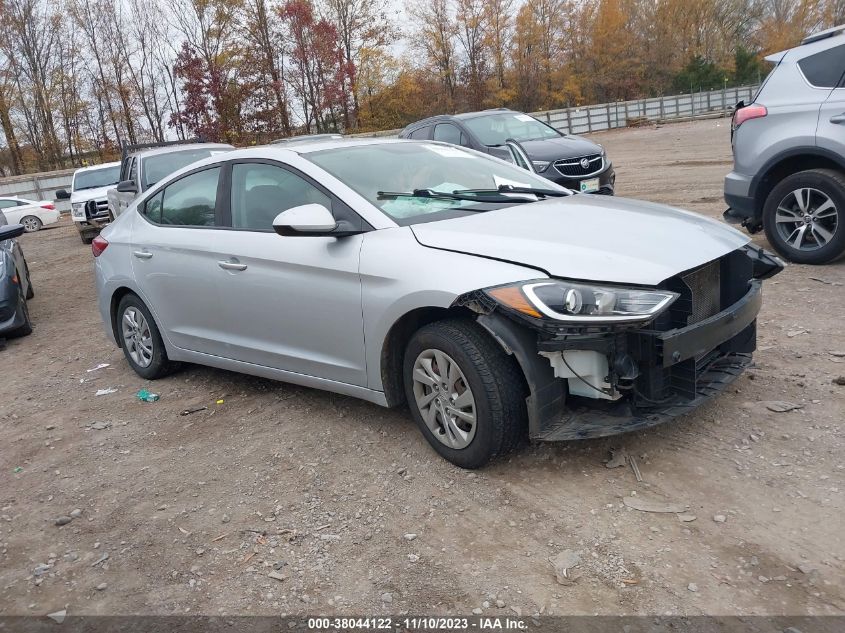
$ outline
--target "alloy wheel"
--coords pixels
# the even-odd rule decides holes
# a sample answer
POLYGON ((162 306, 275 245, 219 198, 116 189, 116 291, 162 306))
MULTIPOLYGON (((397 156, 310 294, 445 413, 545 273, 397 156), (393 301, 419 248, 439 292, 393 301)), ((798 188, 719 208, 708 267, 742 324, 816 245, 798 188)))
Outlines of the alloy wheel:
POLYGON ((839 214, 835 204, 829 196, 818 189, 805 187, 793 191, 786 195, 778 205, 775 218, 777 232, 787 245, 796 250, 809 251, 820 249, 829 243, 839 227, 839 214))
POLYGON ((40 227, 40 223, 37 218, 29 216, 23 219, 22 224, 26 232, 33 232, 37 231, 40 227))
POLYGON ((442 351, 435 349, 426 349, 419 354, 413 368, 413 392, 417 406, 427 427, 440 442, 453 449, 462 449, 467 447, 475 436, 477 427, 476 408, 474 397, 464 373, 453 359, 442 351))
POLYGON ((124 345, 130 357, 138 366, 143 368, 147 367, 152 363, 153 353, 153 342, 150 327, 142 312, 134 306, 130 306, 124 311, 121 322, 124 345))

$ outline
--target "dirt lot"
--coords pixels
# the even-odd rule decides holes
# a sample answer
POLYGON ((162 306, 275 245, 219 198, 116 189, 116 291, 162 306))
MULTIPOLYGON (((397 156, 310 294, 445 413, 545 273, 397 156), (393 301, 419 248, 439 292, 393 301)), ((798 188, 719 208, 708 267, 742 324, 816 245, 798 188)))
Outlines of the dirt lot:
MULTIPOLYGON (((0 615, 49 613, 66 607, 70 614, 468 613, 479 608, 486 614, 836 614, 845 612, 845 549, 843 524, 845 387, 833 382, 845 373, 845 263, 819 268, 792 266, 767 285, 755 367, 719 400, 672 424, 612 439, 527 447, 480 472, 463 472, 435 456, 403 410, 390 411, 345 397, 206 368, 188 367, 168 379, 149 384, 136 376, 103 332, 96 308, 90 251, 65 219, 59 227, 22 238, 37 295, 30 305, 36 331, 0 352, 0 615), (694 520, 628 509, 621 499, 631 494, 686 504, 694 520), (557 584, 548 560, 567 549, 581 555, 570 585, 557 584), (637 459, 644 481, 638 484, 630 467, 606 468, 610 448, 623 448, 637 459), (138 402, 134 394, 144 386, 162 395, 157 403, 138 402), (780 414, 766 408, 771 401, 788 401, 800 407, 780 414), (82 514, 61 527, 55 520, 76 510, 82 514), (180 410, 205 405, 209 409, 182 418, 180 410), (118 392, 95 397, 96 390, 112 387, 118 392), (276 567, 283 581, 267 576, 276 567), (101 362, 111 366, 88 373, 101 362)), ((616 162, 620 194, 674 204, 717 218, 723 210, 720 182, 730 167, 729 130, 724 119, 596 135, 616 162)))

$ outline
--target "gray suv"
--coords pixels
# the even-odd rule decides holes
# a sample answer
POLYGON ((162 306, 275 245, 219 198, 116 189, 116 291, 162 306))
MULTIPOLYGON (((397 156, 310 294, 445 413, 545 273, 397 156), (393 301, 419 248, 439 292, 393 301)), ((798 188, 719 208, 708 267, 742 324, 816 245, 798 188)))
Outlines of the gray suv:
POLYGON ((825 264, 845 254, 845 29, 844 25, 808 37, 798 47, 766 57, 775 65, 751 103, 737 105, 732 124, 733 171, 725 177, 724 196, 729 207, 724 216, 728 222, 743 224, 752 234, 763 228, 770 243, 781 255, 794 262, 808 264, 825 264))

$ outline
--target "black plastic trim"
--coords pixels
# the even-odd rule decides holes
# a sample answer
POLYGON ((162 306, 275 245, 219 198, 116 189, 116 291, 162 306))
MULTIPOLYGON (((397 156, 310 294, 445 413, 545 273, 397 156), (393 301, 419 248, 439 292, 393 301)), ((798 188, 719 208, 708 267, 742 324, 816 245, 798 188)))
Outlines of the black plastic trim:
POLYGON ((749 281, 749 289, 745 296, 728 308, 709 318, 687 327, 671 330, 658 336, 663 344, 663 366, 667 367, 708 352, 734 337, 754 322, 762 306, 762 281, 756 279, 749 281))
MULTIPOLYGON (((807 155, 822 157, 831 160, 838 165, 840 169, 845 170, 845 158, 838 154, 825 148, 817 146, 798 146, 780 153, 769 159, 751 180, 749 191, 749 198, 755 202, 755 216, 758 209, 762 211, 762 206, 765 201, 757 199, 757 192, 762 182, 768 175, 774 166, 787 159, 800 156, 809 156, 807 155)), ((735 207, 731 200, 725 199, 731 207, 735 207)))

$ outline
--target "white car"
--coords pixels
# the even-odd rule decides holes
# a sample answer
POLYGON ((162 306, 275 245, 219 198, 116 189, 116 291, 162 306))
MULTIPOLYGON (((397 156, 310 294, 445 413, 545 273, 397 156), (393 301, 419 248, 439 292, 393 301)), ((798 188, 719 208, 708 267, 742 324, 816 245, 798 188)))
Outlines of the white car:
POLYGON ((14 197, 0 197, 0 209, 4 214, 9 224, 22 224, 26 232, 34 232, 40 230, 42 226, 57 223, 59 219, 60 213, 52 202, 44 200, 38 201, 14 197))

